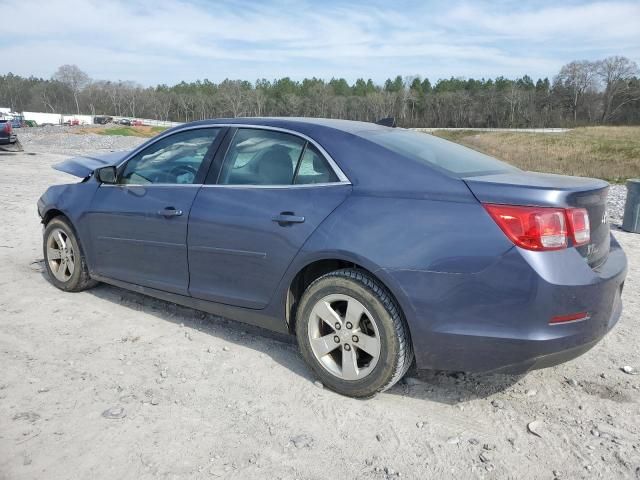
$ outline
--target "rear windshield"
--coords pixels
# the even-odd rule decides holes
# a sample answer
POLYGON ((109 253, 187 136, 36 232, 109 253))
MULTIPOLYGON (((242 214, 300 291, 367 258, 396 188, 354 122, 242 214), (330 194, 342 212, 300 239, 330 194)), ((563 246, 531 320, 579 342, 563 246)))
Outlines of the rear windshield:
POLYGON ((360 131, 359 133, 362 137, 407 158, 438 168, 451 175, 458 177, 464 177, 478 175, 517 171, 518 169, 487 155, 449 141, 444 140, 429 134, 401 129, 360 131))

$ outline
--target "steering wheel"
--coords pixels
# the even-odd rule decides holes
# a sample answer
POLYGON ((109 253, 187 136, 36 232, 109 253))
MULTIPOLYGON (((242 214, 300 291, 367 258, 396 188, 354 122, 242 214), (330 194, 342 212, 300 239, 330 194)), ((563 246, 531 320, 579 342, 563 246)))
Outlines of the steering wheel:
POLYGON ((193 167, 188 165, 180 165, 173 168, 170 172, 171 176, 172 174, 177 182, 178 177, 185 176, 185 181, 179 182, 187 184, 189 183, 193 183, 197 174, 197 170, 193 167))

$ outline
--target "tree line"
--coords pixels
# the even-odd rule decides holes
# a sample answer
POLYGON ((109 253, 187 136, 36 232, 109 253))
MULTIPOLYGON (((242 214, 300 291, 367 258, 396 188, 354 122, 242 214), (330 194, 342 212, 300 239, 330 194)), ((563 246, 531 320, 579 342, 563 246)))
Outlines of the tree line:
POLYGON ((433 85, 429 79, 418 76, 389 78, 382 85, 360 78, 351 84, 342 78, 324 79, 313 78, 296 81, 287 77, 274 80, 261 79, 254 82, 227 79, 219 83, 204 80, 167 86, 144 87, 132 81, 93 80, 75 65, 63 65, 48 79, 18 76, 11 73, 0 75, 0 105, 16 111, 38 111, 147 118, 185 122, 218 117, 261 116, 304 116, 338 118, 371 121, 390 116, 395 117, 401 127, 549 127, 610 124, 640 124, 640 72, 636 63, 625 57, 614 56, 597 61, 574 61, 565 65, 551 81, 547 77, 535 80, 526 75, 512 80, 501 76, 494 79, 453 78, 437 80, 433 85))

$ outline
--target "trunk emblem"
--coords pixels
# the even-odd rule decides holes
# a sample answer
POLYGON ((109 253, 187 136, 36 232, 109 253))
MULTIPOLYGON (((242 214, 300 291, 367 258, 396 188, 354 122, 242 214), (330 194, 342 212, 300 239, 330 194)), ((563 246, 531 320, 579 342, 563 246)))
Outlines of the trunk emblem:
POLYGON ((602 217, 602 223, 605 224, 607 223, 608 219, 608 215, 606 209, 605 210, 602 217))

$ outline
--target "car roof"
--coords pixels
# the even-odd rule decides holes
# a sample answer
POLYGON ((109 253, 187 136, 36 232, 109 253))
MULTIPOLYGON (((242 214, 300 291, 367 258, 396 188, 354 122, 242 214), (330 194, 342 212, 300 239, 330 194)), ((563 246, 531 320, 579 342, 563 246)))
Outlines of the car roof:
POLYGON ((292 130, 308 130, 314 127, 322 127, 326 128, 354 134, 362 131, 384 129, 391 128, 367 122, 337 119, 302 117, 236 117, 234 118, 225 118, 205 120, 191 123, 191 125, 237 124, 267 126, 283 128, 288 128, 292 130))

